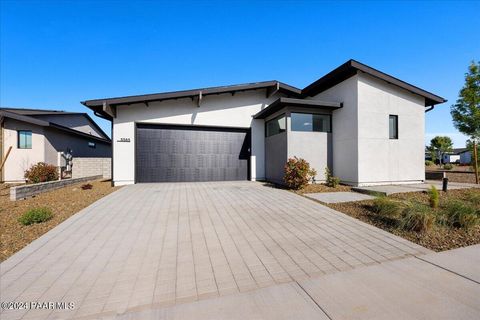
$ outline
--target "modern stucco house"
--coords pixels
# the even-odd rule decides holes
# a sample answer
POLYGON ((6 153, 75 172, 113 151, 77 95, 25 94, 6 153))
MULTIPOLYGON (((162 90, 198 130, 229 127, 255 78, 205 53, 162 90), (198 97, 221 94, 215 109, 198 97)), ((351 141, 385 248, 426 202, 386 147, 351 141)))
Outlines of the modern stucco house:
POLYGON ((112 121, 113 161, 113 182, 118 185, 142 182, 233 180, 243 179, 282 182, 284 164, 290 156, 304 157, 319 173, 317 180, 323 180, 324 167, 328 166, 343 183, 354 185, 366 185, 419 182, 424 180, 424 131, 425 113, 447 100, 354 60, 350 60, 301 90, 278 81, 272 81, 172 92, 90 100, 82 102, 99 116, 112 121))
POLYGON ((25 182, 24 173, 30 166, 39 162, 43 162, 57 166, 59 161, 59 152, 66 152, 70 150, 73 157, 80 157, 111 158, 111 140, 93 120, 85 113, 31 109, 9 108, 0 108, 0 157, 2 161, 10 148, 10 152, 0 175, 1 181, 10 182, 25 182))

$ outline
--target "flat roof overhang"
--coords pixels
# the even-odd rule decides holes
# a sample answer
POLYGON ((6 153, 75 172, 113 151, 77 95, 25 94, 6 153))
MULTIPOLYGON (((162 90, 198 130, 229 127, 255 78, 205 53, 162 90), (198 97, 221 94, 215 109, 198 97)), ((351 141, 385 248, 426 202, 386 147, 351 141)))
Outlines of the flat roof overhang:
POLYGON ((359 72, 362 72, 408 91, 414 94, 421 96, 425 98, 425 106, 432 106, 446 102, 447 100, 439 96, 408 83, 385 73, 361 63, 355 60, 351 59, 303 89, 302 94, 303 97, 313 96, 330 88, 355 75, 359 72))
POLYGON ((278 111, 287 106, 300 107, 310 109, 330 109, 335 110, 343 107, 343 104, 339 102, 334 102, 315 100, 309 100, 290 98, 281 97, 259 112, 252 117, 255 119, 264 119, 278 111))
POLYGON ((197 98, 199 107, 203 97, 209 95, 216 95, 229 93, 233 95, 237 92, 265 89, 267 98, 277 93, 283 93, 289 96, 299 97, 301 94, 301 90, 292 86, 286 84, 275 80, 268 81, 235 85, 215 87, 179 91, 151 94, 109 98, 82 101, 81 103, 95 112, 99 116, 109 119, 115 117, 115 110, 111 109, 121 105, 127 105, 139 103, 143 103, 147 104, 156 101, 172 100, 188 98, 193 100, 197 98))

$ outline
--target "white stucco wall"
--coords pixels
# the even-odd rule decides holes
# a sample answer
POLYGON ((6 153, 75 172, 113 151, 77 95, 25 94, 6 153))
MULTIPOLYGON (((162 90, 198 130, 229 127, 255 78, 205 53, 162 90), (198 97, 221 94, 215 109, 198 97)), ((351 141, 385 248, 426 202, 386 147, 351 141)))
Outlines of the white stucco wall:
POLYGON ((6 182, 25 182, 24 176, 24 172, 34 164, 44 161, 45 153, 45 145, 42 127, 6 118, 4 125, 4 147, 3 154, 5 155, 11 145, 12 149, 7 160, 6 161, 4 169, 4 178, 6 182), (32 149, 21 149, 17 148, 17 130, 32 130, 32 149))
POLYGON ((227 94, 203 96, 201 107, 197 107, 197 100, 193 101, 189 98, 148 103, 148 108, 144 103, 118 106, 117 111, 117 116, 113 121, 114 184, 118 185, 134 183, 135 161, 135 122, 162 124, 171 124, 194 125, 251 128, 252 133, 251 160, 251 180, 265 179, 265 173, 264 160, 265 156, 264 145, 264 120, 255 120, 251 117, 279 97, 276 95, 267 99, 265 90, 257 90, 255 91, 237 92, 234 96, 227 94), (131 142, 117 142, 122 138, 129 138, 131 142))
MULTIPOLYGON (((343 103, 343 108, 336 110, 332 112, 332 159, 331 170, 334 175, 339 177, 344 183, 355 183, 358 179, 358 111, 357 106, 358 76, 354 76, 339 84, 313 97, 312 99, 337 102, 343 103)), ((323 169, 317 169, 319 176, 323 173, 323 169)))
POLYGON ((358 83, 358 185, 365 185, 397 183, 419 182, 424 180, 424 138, 425 116, 424 98, 365 74, 361 73, 357 77, 358 83), (398 139, 389 139, 389 115, 398 115, 398 139))

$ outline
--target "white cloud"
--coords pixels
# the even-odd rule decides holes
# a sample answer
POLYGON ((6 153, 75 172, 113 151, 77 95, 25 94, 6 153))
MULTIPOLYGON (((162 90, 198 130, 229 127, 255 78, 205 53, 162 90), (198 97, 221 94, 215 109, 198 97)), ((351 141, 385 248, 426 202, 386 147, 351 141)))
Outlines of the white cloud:
POLYGON ((447 136, 451 138, 453 142, 453 146, 456 148, 464 148, 466 145, 466 141, 468 137, 458 132, 451 132, 431 133, 427 133, 429 132, 425 133, 425 145, 429 145, 430 144, 430 140, 436 136, 447 136))

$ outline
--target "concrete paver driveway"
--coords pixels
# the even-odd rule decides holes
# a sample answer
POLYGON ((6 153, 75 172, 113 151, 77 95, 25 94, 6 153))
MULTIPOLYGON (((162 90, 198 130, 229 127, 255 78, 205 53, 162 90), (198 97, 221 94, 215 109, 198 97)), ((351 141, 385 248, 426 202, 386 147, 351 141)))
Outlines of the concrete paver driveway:
POLYGON ((266 187, 259 183, 249 182, 211 182, 207 183, 183 183, 143 184, 128 186, 98 201, 55 228, 0 265, 2 301, 75 302, 74 310, 36 310, 2 311, 2 318, 8 319, 93 317, 134 311, 150 305, 165 306, 247 291, 291 281, 300 281, 313 277, 386 261, 430 252, 424 248, 287 191, 266 187))

